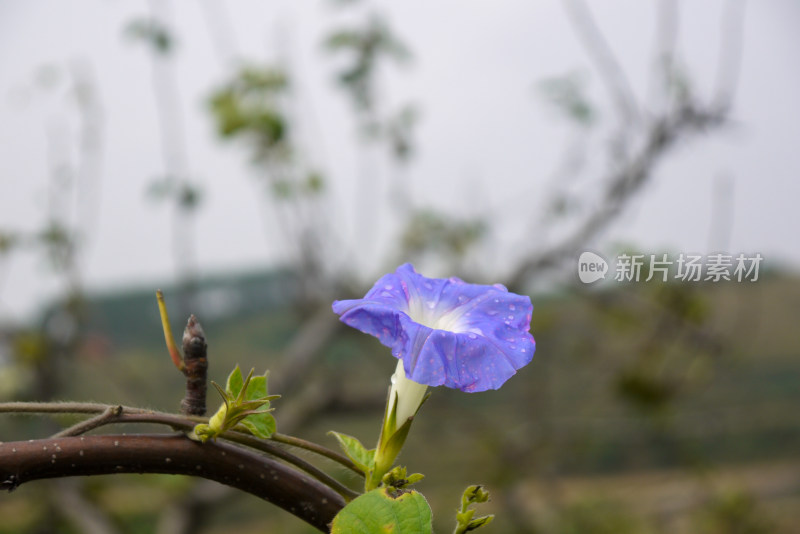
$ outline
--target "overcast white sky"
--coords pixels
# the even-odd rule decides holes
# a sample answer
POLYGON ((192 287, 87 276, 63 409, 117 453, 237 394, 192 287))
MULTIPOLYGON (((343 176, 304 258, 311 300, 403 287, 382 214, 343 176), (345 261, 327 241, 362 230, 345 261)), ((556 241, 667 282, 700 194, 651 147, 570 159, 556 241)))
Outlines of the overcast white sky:
MULTIPOLYGON (((586 73, 591 93, 607 116, 611 112, 602 87, 576 37, 562 5, 558 1, 426 2, 375 2, 414 52, 415 62, 382 74, 387 106, 395 107, 407 101, 416 101, 423 113, 417 136, 419 151, 407 174, 417 204, 437 206, 455 214, 488 213, 496 219, 497 237, 503 244, 540 241, 534 222, 570 131, 535 95, 536 81, 575 70, 586 73)), ((84 277, 89 288, 165 283, 175 273, 168 229, 169 210, 145 200, 146 184, 163 173, 149 55, 122 35, 129 21, 149 14, 148 2, 103 0, 0 0, 0 230, 25 232, 40 228, 45 217, 49 175, 47 130, 75 127, 74 114, 63 92, 44 91, 34 83, 44 64, 62 68, 76 62, 91 68, 104 113, 101 206, 83 259, 84 277)), ((599 244, 625 240, 647 251, 711 252, 718 244, 710 237, 712 193, 720 175, 734 182, 733 213, 728 252, 761 252, 767 261, 800 266, 800 149, 800 68, 800 5, 794 0, 766 0, 748 3, 743 62, 734 115, 737 123, 726 132, 679 147, 657 171, 656 180, 599 244)), ((308 158, 333 180, 331 215, 359 263, 392 249, 392 223, 381 220, 375 230, 380 244, 355 247, 357 161, 348 104, 332 85, 335 62, 322 52, 321 42, 328 31, 351 19, 327 1, 240 1, 223 3, 240 54, 258 61, 287 58, 297 81, 295 106, 308 158)), ((286 251, 264 228, 263 206, 245 148, 218 142, 204 104, 211 90, 232 72, 233 64, 218 59, 203 6, 206 2, 170 2, 177 39, 176 71, 187 138, 189 172, 205 189, 206 199, 197 224, 202 240, 198 253, 203 273, 273 265, 286 251)), ((646 95, 657 3, 616 0, 593 4, 598 21, 639 96, 646 95)), ((700 94, 710 95, 718 53, 720 1, 682 2, 679 51, 700 94)), ((18 254, 0 262, 0 319, 22 320, 59 289, 40 255, 18 254)))

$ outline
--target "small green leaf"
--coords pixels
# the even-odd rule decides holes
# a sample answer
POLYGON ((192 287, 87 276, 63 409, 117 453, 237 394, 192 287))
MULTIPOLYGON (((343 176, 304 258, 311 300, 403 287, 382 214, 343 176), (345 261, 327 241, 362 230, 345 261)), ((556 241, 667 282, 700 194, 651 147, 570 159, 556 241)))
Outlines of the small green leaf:
POLYGON ((266 413, 250 415, 240 422, 244 426, 255 436, 266 439, 270 438, 276 431, 276 420, 271 414, 266 413))
POLYGON ((226 390, 232 397, 237 397, 241 390, 243 385, 243 379, 241 371, 238 364, 228 376, 226 384, 226 390))
POLYGON ((493 521, 495 516, 493 514, 488 516, 484 516, 474 520, 470 521, 467 528, 467 532, 475 530, 479 528, 487 525, 493 521))
POLYGON ((377 534, 381 533, 402 534, 432 534, 432 512, 425 498, 419 493, 415 491, 404 492, 394 495, 386 488, 378 488, 362 495, 352 501, 340 511, 334 519, 331 526, 331 534, 377 534))
POLYGON ((333 431, 329 431, 328 434, 334 436, 338 441, 343 451, 356 465, 361 470, 365 473, 373 468, 374 464, 374 457, 375 449, 367 450, 357 438, 333 431))
POLYGON ((268 396, 267 389, 267 374, 256 376, 251 378, 246 392, 245 393, 245 400, 251 400, 261 399, 268 396))
POLYGON ((253 370, 249 373, 246 379, 243 379, 238 364, 228 377, 225 391, 212 381, 212 385, 216 387, 223 399, 223 404, 218 411, 210 420, 208 425, 198 425, 191 436, 204 442, 219 435, 240 424, 250 433, 255 436, 266 439, 270 438, 276 431, 276 422, 273 416, 266 412, 270 411, 270 401, 280 397, 279 395, 267 396, 267 373, 256 377, 252 376, 253 370))

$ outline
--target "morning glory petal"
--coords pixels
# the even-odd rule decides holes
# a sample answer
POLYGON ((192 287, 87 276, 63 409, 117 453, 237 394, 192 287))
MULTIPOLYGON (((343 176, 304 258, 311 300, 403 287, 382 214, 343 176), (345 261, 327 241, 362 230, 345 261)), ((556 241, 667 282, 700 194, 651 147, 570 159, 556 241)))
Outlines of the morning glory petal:
POLYGON ((469 392, 497 389, 520 368, 529 363, 535 350, 535 342, 529 331, 532 307, 529 297, 509 293, 505 287, 469 284, 457 278, 441 279, 426 278, 415 271, 411 264, 404 264, 394 272, 382 277, 362 299, 333 302, 333 309, 344 323, 378 338, 381 343, 391 348, 393 356, 402 359, 405 373, 410 380, 432 386, 443 385, 469 392))

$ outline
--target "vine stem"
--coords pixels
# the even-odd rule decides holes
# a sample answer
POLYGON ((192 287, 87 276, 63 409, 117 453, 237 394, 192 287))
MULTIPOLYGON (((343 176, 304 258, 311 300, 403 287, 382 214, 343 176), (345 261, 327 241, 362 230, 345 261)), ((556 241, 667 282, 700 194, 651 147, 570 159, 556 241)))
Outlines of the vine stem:
MULTIPOLYGON (((170 426, 173 430, 190 431, 196 423, 207 423, 207 418, 192 416, 183 416, 130 407, 89 403, 64 402, 60 403, 10 402, 12 403, 0 403, 0 413, 33 414, 71 414, 98 413, 101 414, 68 428, 52 437, 75 436, 104 425, 127 423, 152 423, 170 426)), ((275 456, 301 469, 336 492, 348 501, 359 495, 310 463, 294 455, 269 441, 239 431, 229 431, 222 434, 221 438, 244 445, 275 456)), ((333 460, 361 474, 360 470, 347 458, 322 446, 291 436, 281 435, 274 441, 303 448, 333 460)))
POLYGON ((0 488, 11 491, 23 483, 39 479, 121 473, 156 473, 198 476, 233 487, 257 496, 282 508, 324 532, 328 532, 328 525, 345 503, 344 499, 332 489, 276 460, 227 443, 217 442, 198 443, 181 434, 165 435, 140 435, 102 435, 74 436, 36 440, 0 443, 0 488))
POLYGON ((307 450, 328 458, 342 465, 363 476, 365 473, 350 459, 330 449, 312 442, 293 436, 277 433, 272 434, 271 440, 307 450))
POLYGON ((116 418, 120 416, 122 412, 122 406, 110 406, 100 414, 96 416, 76 424, 53 435, 52 438, 75 436, 83 434, 91 430, 112 422, 116 418))

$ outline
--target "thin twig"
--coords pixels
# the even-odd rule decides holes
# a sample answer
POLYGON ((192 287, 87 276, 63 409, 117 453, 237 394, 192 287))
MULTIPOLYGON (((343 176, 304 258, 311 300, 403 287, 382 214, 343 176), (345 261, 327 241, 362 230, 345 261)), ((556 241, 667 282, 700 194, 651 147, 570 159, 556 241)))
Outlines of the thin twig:
POLYGON ((338 493, 344 498, 349 501, 361 494, 345 486, 315 466, 304 460, 292 454, 271 442, 242 432, 234 431, 229 431, 222 434, 221 437, 275 456, 284 460, 301 469, 338 493))
POLYGON ((82 434, 106 424, 112 423, 114 419, 121 415, 122 411, 122 406, 110 406, 101 414, 76 424, 57 433, 52 436, 53 439, 61 437, 74 436, 82 434))
POLYGON ((364 474, 349 458, 332 450, 312 442, 292 436, 281 434, 276 432, 272 435, 271 439, 278 442, 307 450, 328 458, 364 476, 364 474))
MULTIPOLYGON (((76 414, 101 413, 109 408, 109 404, 78 402, 6 402, 0 404, 0 413, 33 414, 76 414)), ((144 410, 135 408, 123 407, 123 411, 130 413, 137 412, 143 412, 144 410)))

